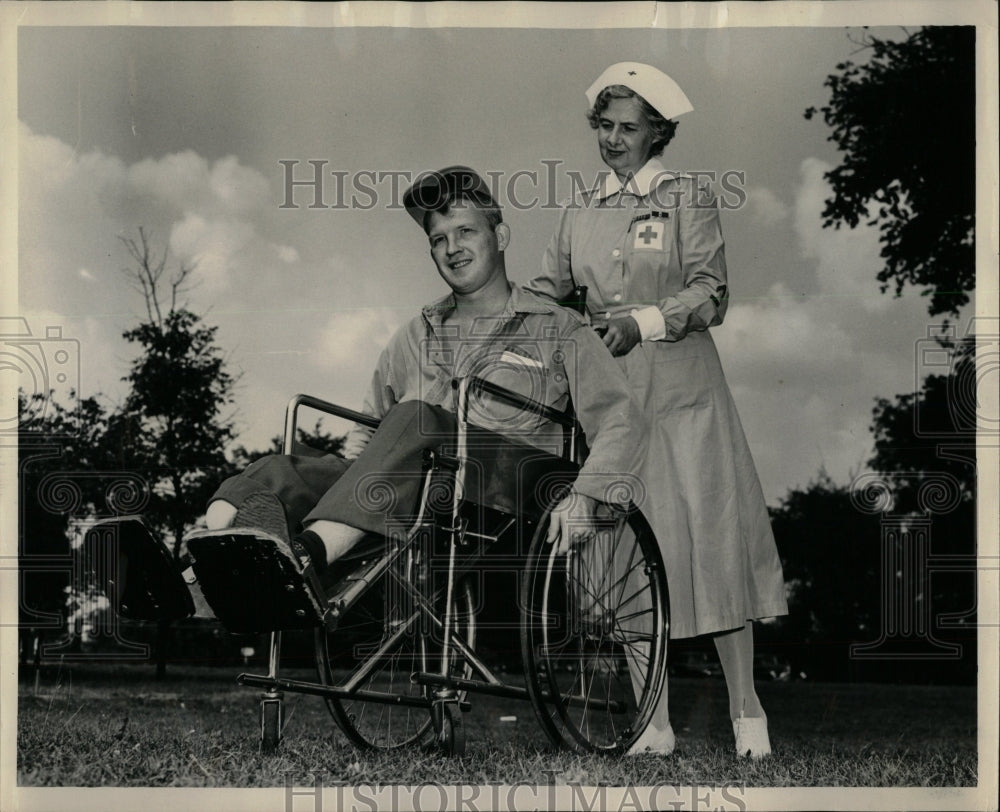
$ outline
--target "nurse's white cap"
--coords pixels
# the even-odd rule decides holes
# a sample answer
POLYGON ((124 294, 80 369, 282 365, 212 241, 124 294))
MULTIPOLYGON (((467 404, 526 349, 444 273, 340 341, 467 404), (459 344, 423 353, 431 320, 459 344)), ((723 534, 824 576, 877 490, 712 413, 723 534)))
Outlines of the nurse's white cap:
POLYGON ((675 81, 661 71, 649 65, 633 62, 621 62, 608 67, 588 89, 586 93, 589 104, 592 108, 599 93, 606 87, 613 85, 624 85, 640 95, 666 119, 672 119, 694 109, 687 97, 675 81))

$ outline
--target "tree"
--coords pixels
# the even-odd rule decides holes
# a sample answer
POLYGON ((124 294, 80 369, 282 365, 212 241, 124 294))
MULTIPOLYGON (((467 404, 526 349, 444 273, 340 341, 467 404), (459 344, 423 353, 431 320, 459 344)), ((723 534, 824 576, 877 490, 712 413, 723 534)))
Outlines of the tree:
MULTIPOLYGON (((900 394, 893 400, 878 397, 873 413, 874 454, 868 463, 872 470, 891 473, 894 481, 895 509, 900 512, 921 511, 928 500, 926 489, 930 487, 952 491, 949 501, 957 504, 973 504, 976 495, 975 442, 977 405, 976 388, 975 342, 967 338, 951 349, 952 363, 947 373, 927 376, 919 392, 900 394)), ((946 495, 942 493, 934 498, 941 499, 946 495)))
MULTIPOLYGON (((95 397, 79 399, 74 391, 69 396, 72 409, 56 400, 53 392, 28 394, 18 391, 18 556, 20 579, 19 625, 22 630, 40 638, 44 630, 55 628, 66 629, 67 590, 71 588, 72 554, 69 535, 72 518, 107 510, 109 480, 92 475, 102 469, 101 440, 107 427, 108 414, 95 397)), ((26 648, 36 642, 27 640, 26 648)))
POLYGON ((197 519, 218 482, 230 471, 224 450, 234 437, 233 401, 234 377, 226 370, 224 357, 216 342, 217 327, 206 326, 200 317, 179 304, 178 298, 194 267, 182 264, 166 279, 167 252, 154 256, 148 235, 140 227, 138 240, 122 238, 136 265, 125 272, 143 296, 148 319, 123 334, 124 339, 141 349, 123 380, 131 385, 122 410, 110 418, 107 441, 122 467, 143 473, 152 491, 145 517, 155 529, 172 539, 174 556, 179 558, 185 529, 197 519), (164 281, 169 287, 169 300, 165 302, 164 281))
POLYGON ((974 511, 967 502, 955 510, 932 517, 931 542, 925 564, 930 574, 919 586, 885 567, 886 560, 916 562, 917 549, 897 531, 896 512, 883 514, 862 509, 857 495, 822 472, 804 489, 792 489, 777 508, 771 508, 771 521, 789 591, 789 615, 775 623, 776 629, 761 626, 763 642, 796 643, 791 653, 796 667, 819 679, 968 682, 975 679, 976 639, 969 585, 976 569, 935 571, 935 556, 960 554, 974 536, 974 511), (935 643, 961 644, 963 657, 951 657, 931 662, 909 660, 905 669, 891 654, 896 643, 883 637, 894 632, 908 638, 901 641, 906 651, 929 653, 935 643), (852 644, 872 645, 884 641, 884 653, 868 660, 851 657, 852 644), (944 617, 964 618, 956 625, 944 625, 944 617), (887 616, 884 600, 892 602, 894 617, 887 616), (925 612, 929 622, 927 628, 915 620, 925 612))
POLYGON ((778 508, 771 508, 771 520, 789 591, 789 616, 783 620, 782 634, 802 645, 795 670, 803 670, 818 679, 844 679, 850 677, 849 643, 866 641, 877 635, 879 627, 880 528, 877 517, 859 512, 851 502, 850 488, 838 485, 822 470, 817 478, 804 489, 791 489, 778 508))
MULTIPOLYGON (((174 559, 180 559, 184 533, 204 511, 205 504, 219 482, 232 471, 224 450, 234 437, 233 392, 236 379, 225 369, 225 360, 216 342, 217 327, 205 325, 201 318, 179 302, 195 266, 181 263, 169 271, 168 252, 154 253, 149 235, 140 227, 137 238, 121 238, 135 264, 124 270, 127 279, 143 296, 147 319, 122 335, 141 350, 123 379, 131 386, 122 409, 110 418, 106 439, 109 454, 122 468, 141 474, 150 489, 150 500, 143 514, 153 530, 171 543, 174 559)), ((161 624, 158 635, 157 676, 165 676, 168 625, 161 624)))
POLYGON ((139 345, 142 350, 124 379, 132 385, 122 411, 110 420, 109 437, 115 445, 125 467, 143 472, 153 493, 145 515, 150 524, 173 539, 174 556, 178 558, 185 529, 202 513, 208 498, 228 469, 224 449, 234 436, 233 419, 224 412, 232 403, 233 378, 224 370, 224 361, 215 343, 216 327, 205 327, 198 316, 186 310, 171 310, 160 324, 146 322, 124 333, 125 340, 139 345))
POLYGON ((977 391, 976 340, 968 338, 949 348, 952 362, 946 374, 927 375, 919 392, 897 395, 894 400, 879 398, 873 411, 874 454, 868 465, 890 479, 895 512, 921 516, 930 521, 930 554, 935 557, 950 556, 967 563, 936 572, 931 577, 932 601, 937 613, 963 614, 967 635, 962 644, 972 648, 975 644, 976 585, 975 581, 977 472, 976 463, 977 391))
POLYGON ((877 275, 884 292, 894 285, 897 297, 906 285, 926 287, 922 294, 930 296, 929 315, 957 314, 975 287, 974 234, 975 178, 975 29, 971 27, 934 27, 921 29, 898 42, 867 36, 864 45, 872 53, 868 63, 841 62, 824 83, 832 92, 828 105, 805 110, 807 120, 820 113, 832 132, 830 138, 843 154, 841 164, 825 174, 834 194, 823 208, 824 226, 855 228, 862 220, 880 226, 884 267, 877 275))
MULTIPOLYGON (((884 617, 878 596, 902 587, 892 598, 895 610, 932 618, 933 633, 966 646, 964 660, 906 669, 906 677, 938 675, 949 680, 974 676, 975 633, 970 624, 945 627, 937 622, 946 613, 971 619, 976 600, 968 582, 976 567, 954 566, 975 551, 975 472, 976 376, 974 342, 938 342, 953 361, 945 374, 929 375, 918 392, 877 399, 873 414, 874 455, 869 462, 892 494, 881 514, 861 509, 850 492, 823 475, 804 490, 792 490, 771 517, 791 594, 787 629, 813 652, 825 652, 820 670, 843 677, 861 668, 848 657, 847 642, 871 642, 892 618, 884 617), (886 564, 906 558, 910 565, 928 564, 929 581, 886 564), (930 534, 930 550, 903 539, 906 524, 930 534), (933 573, 934 557, 951 557, 946 571, 933 573)), ((877 274, 884 293, 892 287, 897 297, 906 285, 925 287, 929 313, 957 315, 974 289, 975 109, 975 33, 973 28, 925 28, 896 43, 866 36, 863 46, 872 56, 863 66, 843 61, 824 83, 832 91, 828 106, 806 110, 807 120, 820 112, 842 156, 842 163, 825 174, 833 192, 823 211, 824 227, 855 227, 863 220, 880 228, 884 268, 877 274)), ((899 678, 891 657, 868 662, 865 675, 899 678)))

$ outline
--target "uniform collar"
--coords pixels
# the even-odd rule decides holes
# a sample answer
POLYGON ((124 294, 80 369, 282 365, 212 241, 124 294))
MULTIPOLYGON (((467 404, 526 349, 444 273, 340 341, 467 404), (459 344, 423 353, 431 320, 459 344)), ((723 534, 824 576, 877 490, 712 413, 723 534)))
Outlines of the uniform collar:
POLYGON ((603 200, 619 193, 631 194, 643 197, 648 196, 657 185, 669 177, 673 177, 673 173, 668 172, 657 158, 651 158, 646 163, 627 183, 623 184, 614 172, 610 172, 605 178, 603 185, 598 190, 598 199, 603 200))
MULTIPOLYGON (((536 299, 514 283, 510 283, 510 294, 503 311, 499 314, 499 318, 505 321, 517 314, 534 313, 546 313, 551 311, 551 307, 541 300, 536 299)), ((445 315, 456 307, 454 293, 449 294, 422 308, 423 317, 435 328, 441 326, 445 315)))

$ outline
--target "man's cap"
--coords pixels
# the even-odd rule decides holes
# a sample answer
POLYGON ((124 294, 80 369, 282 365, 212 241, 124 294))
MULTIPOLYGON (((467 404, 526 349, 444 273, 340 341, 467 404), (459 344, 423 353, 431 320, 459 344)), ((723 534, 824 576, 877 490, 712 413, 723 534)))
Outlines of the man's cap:
POLYGON ((608 67, 588 89, 586 93, 589 105, 593 107, 600 92, 605 88, 612 85, 624 85, 640 95, 666 119, 671 119, 693 110, 690 101, 674 80, 656 68, 645 64, 633 62, 621 62, 608 67))
POLYGON ((481 205, 493 208, 499 208, 483 178, 471 168, 464 166, 452 166, 421 176, 403 195, 403 205, 412 218, 423 228, 426 214, 431 211, 437 211, 443 208, 446 202, 458 195, 467 197, 481 205))

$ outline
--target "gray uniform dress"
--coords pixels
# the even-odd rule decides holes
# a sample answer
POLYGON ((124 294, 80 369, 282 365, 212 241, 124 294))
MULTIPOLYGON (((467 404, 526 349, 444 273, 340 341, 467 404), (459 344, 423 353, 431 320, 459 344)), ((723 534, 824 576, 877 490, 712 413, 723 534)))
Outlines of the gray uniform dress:
POLYGON ((588 307, 595 322, 646 308, 644 323, 652 312, 660 337, 644 340, 619 361, 651 427, 642 477, 646 491, 643 508, 659 540, 666 567, 670 602, 670 637, 680 638, 740 627, 748 620, 787 613, 783 576, 759 479, 708 327, 722 323, 727 305, 727 281, 724 248, 714 197, 691 178, 664 172, 658 161, 650 161, 624 190, 615 181, 567 203, 544 259, 543 274, 528 284, 528 288, 554 299, 567 295, 575 284, 588 286, 588 307))

